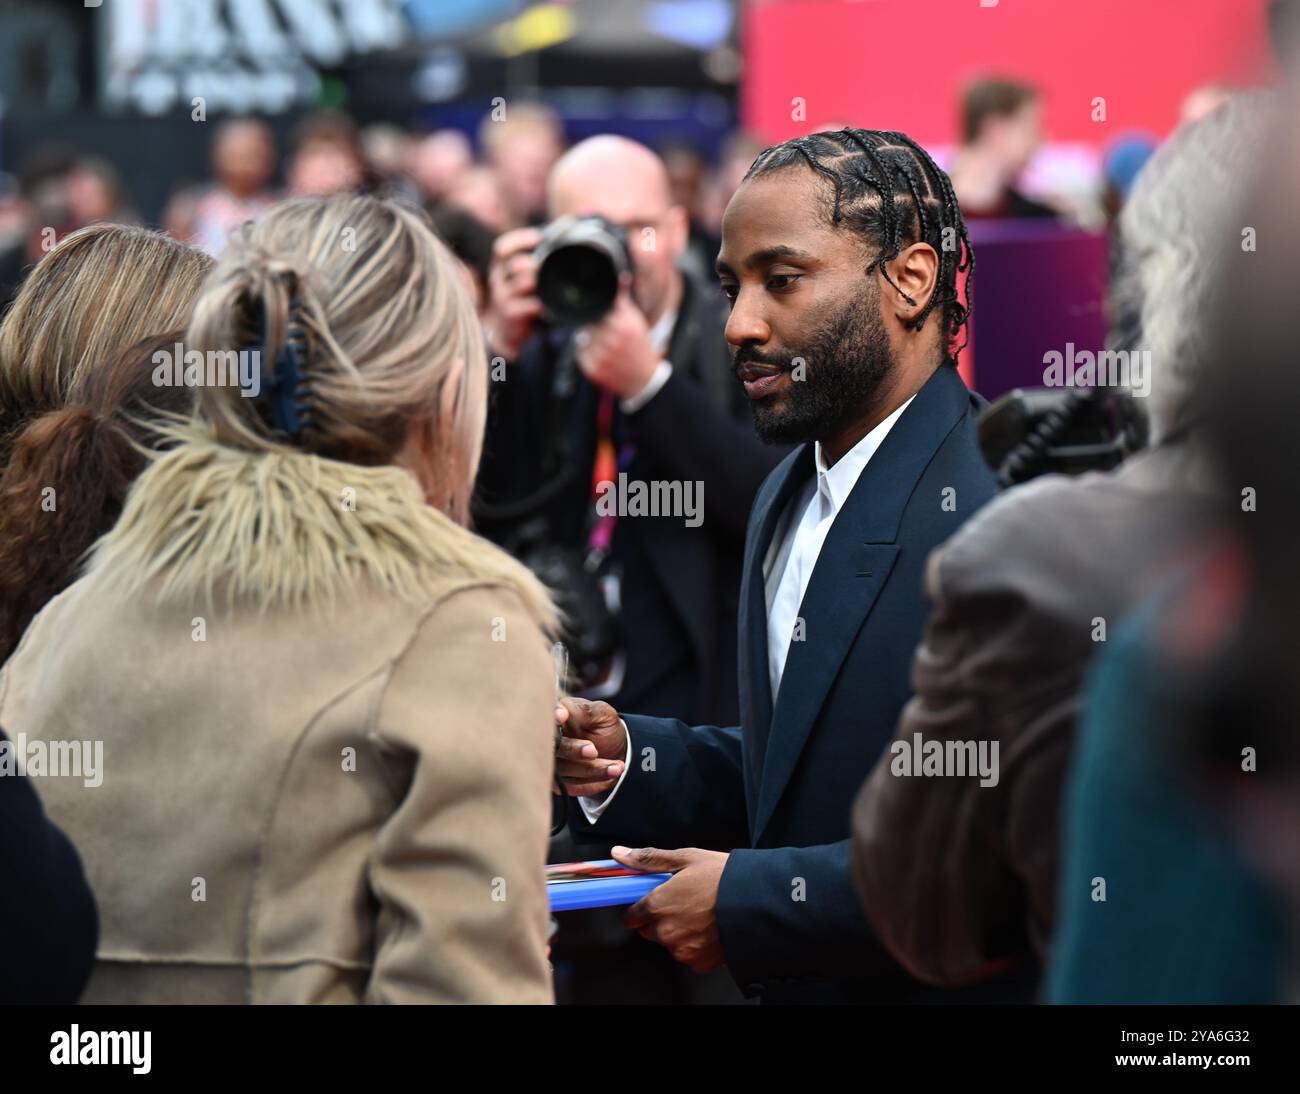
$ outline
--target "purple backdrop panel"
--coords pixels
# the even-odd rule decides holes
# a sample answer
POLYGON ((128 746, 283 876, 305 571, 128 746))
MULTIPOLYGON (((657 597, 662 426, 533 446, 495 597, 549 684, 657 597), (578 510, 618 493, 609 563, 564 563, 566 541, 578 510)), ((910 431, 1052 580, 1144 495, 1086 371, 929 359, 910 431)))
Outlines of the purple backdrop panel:
POLYGON ((976 263, 971 341, 974 388, 991 401, 1014 387, 1043 387, 1044 355, 1053 349, 1065 354, 1071 342, 1077 351, 1103 349, 1107 325, 1104 305, 1108 275, 1108 238, 1037 221, 972 222, 970 232, 976 263))

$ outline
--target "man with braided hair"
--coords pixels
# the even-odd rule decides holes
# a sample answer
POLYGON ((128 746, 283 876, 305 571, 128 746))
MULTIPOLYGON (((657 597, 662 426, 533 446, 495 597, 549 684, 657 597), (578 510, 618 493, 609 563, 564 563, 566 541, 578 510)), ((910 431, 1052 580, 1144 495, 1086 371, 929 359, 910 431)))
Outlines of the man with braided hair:
MULTIPOLYGON (((921 577, 927 555, 994 494, 994 480, 977 451, 976 418, 983 401, 968 391, 954 366, 970 306, 973 257, 950 181, 917 144, 900 133, 846 129, 797 138, 761 153, 727 208, 717 269, 731 308, 726 335, 762 439, 798 445, 760 488, 747 526, 739 619, 741 726, 712 727, 618 713, 606 704, 566 698, 556 713, 565 730, 557 762, 572 797, 575 836, 627 843, 613 854, 628 865, 675 875, 629 910, 624 921, 698 971, 725 964, 745 992, 768 1001, 899 1002, 952 999, 911 979, 876 941, 853 892, 848 865, 849 808, 855 790, 888 741, 909 691, 909 665, 926 617, 921 577)), ((1022 997, 1005 983, 981 988, 985 998, 1022 997)))

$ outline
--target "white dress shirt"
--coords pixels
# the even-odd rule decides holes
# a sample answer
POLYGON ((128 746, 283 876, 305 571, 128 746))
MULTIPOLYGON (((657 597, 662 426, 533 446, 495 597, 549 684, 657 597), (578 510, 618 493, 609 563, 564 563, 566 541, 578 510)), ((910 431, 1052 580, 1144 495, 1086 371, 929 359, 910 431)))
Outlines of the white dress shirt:
MULTIPOLYGON (((815 475, 787 507, 774 534, 764 564, 768 636, 768 668, 773 708, 799 617, 799 609, 827 535, 862 472, 898 418, 911 403, 910 397, 828 469, 820 442, 815 445, 815 475)), ((806 629, 800 640, 807 640, 806 629)))
MULTIPOLYGON (((769 673, 774 708, 802 600, 828 533, 859 477, 895 423, 910 404, 914 395, 875 427, 828 469, 820 442, 814 445, 816 475, 788 504, 777 525, 763 564, 767 610, 769 673)), ((613 800, 626 777, 633 751, 626 723, 622 723, 627 739, 623 770, 616 785, 603 796, 578 798, 579 804, 589 823, 594 823, 613 800)))

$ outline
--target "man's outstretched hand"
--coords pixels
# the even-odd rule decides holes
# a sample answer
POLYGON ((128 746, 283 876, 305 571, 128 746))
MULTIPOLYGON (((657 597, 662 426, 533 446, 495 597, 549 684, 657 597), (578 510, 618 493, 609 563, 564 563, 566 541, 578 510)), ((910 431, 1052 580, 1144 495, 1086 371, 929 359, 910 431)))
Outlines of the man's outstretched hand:
POLYGON ((625 925, 668 950, 675 959, 697 972, 708 972, 726 963, 717 921, 717 904, 721 878, 728 861, 728 853, 696 848, 669 850, 615 846, 611 852, 615 860, 639 871, 672 873, 673 877, 649 893, 623 914, 625 925))
POLYGON ((556 754, 556 770, 570 796, 597 796, 613 788, 623 771, 627 753, 627 736, 617 712, 606 702, 567 697, 557 703, 555 717, 563 732, 556 754))

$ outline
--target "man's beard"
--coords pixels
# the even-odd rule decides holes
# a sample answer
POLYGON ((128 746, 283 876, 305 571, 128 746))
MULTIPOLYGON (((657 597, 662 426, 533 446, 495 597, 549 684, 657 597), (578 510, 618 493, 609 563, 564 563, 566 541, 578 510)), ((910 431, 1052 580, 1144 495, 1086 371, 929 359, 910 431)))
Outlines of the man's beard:
POLYGON ((866 414, 881 395, 883 384, 894 371, 895 363, 887 332, 878 312, 877 291, 866 291, 814 330, 804 350, 779 357, 762 355, 748 346, 742 346, 735 358, 735 366, 750 362, 778 365, 792 373, 796 357, 804 360, 803 380, 793 378, 780 397, 772 395, 755 400, 752 405, 756 430, 763 443, 786 444, 829 438, 866 414))

